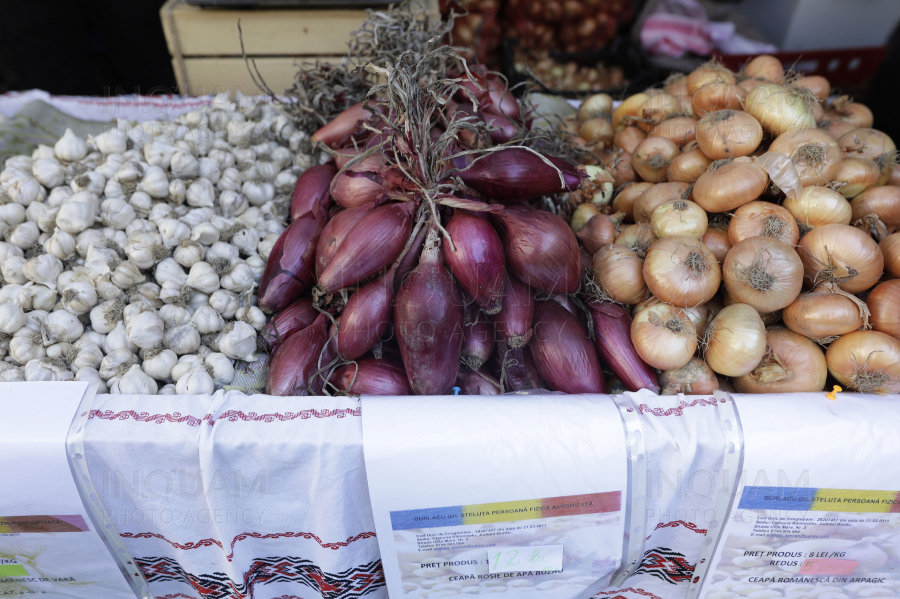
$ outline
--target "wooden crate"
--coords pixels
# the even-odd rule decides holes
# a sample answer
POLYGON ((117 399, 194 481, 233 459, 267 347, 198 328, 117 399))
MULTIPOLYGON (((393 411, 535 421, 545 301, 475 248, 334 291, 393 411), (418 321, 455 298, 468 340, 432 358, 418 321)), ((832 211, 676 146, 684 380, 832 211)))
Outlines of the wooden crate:
MULTIPOLYGON (((256 62, 258 68, 268 86, 278 94, 293 85, 298 63, 317 59, 338 62, 346 54, 351 32, 359 29, 366 16, 365 10, 346 8, 324 9, 288 8, 270 9, 238 9, 219 7, 201 7, 189 5, 182 0, 168 0, 159 11, 180 94, 193 95, 213 94, 223 91, 239 91, 248 95, 262 93, 250 76, 241 54, 238 24, 240 19, 246 51, 256 62)), ((437 0, 415 0, 423 7, 438 15, 437 0)))

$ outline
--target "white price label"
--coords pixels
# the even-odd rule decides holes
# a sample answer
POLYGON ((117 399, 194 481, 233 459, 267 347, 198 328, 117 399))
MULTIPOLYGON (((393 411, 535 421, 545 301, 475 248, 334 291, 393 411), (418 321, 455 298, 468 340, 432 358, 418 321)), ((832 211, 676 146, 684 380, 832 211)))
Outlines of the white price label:
POLYGON ((524 572, 562 572, 563 545, 546 545, 540 546, 506 547, 492 548, 487 550, 488 557, 489 573, 524 572))

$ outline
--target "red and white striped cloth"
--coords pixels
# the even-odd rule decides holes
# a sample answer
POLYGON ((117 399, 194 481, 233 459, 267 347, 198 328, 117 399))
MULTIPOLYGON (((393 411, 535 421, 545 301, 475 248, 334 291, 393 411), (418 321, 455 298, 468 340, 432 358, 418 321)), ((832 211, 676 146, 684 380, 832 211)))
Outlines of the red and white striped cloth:
POLYGON ((354 398, 244 396, 241 392, 218 392, 212 396, 154 396, 100 395, 95 398, 84 438, 90 475, 116 528, 147 579, 157 599, 318 599, 385 598, 386 594, 365 476, 359 402, 354 398))

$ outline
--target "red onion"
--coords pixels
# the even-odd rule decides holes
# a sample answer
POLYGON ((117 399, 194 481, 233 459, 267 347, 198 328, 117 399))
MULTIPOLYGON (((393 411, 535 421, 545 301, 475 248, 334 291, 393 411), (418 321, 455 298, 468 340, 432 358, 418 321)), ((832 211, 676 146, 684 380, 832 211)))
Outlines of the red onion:
POLYGON ((319 277, 318 286, 324 292, 331 293, 355 284, 375 274, 395 261, 404 248, 412 228, 411 214, 415 207, 413 202, 406 202, 384 205, 376 208, 364 215, 348 233, 332 258, 319 277))
MULTIPOLYGON (((309 386, 310 379, 317 373, 320 355, 328 339, 327 331, 330 321, 325 314, 320 314, 312 325, 293 335, 279 347, 273 356, 270 364, 266 388, 266 394, 280 396, 295 396, 320 395, 324 382, 320 374, 309 386), (312 393, 308 390, 312 386, 312 393)), ((332 359, 331 355, 322 356, 323 365, 332 359)))
POLYGON ((337 174, 331 182, 330 193, 335 202, 345 208, 351 208, 370 202, 383 199, 387 190, 383 183, 381 173, 386 167, 386 162, 383 156, 376 154, 363 159, 358 163, 337 174))
POLYGON ((292 221, 310 212, 315 214, 318 210, 327 208, 331 198, 329 192, 330 184, 336 173, 336 168, 327 162, 326 164, 314 166, 304 171, 298 178, 293 193, 290 214, 292 221))
POLYGON ((357 360, 355 364, 347 364, 336 369, 330 380, 333 385, 342 391, 356 395, 380 395, 384 396, 401 395, 410 395, 411 392, 406 372, 402 367, 386 359, 379 360, 371 356, 367 356, 357 360))
POLYGON ((320 234, 324 226, 327 216, 323 210, 316 213, 309 213, 293 221, 277 240, 271 252, 259 285, 259 297, 258 304, 261 309, 270 313, 280 310, 294 300, 297 296, 311 287, 314 281, 315 252, 320 234))
POLYGON ((527 344, 531 337, 534 308, 533 289, 523 283, 513 275, 507 272, 505 278, 504 292, 501 310, 493 316, 493 320, 498 339, 502 339, 512 348, 519 348, 527 344))
POLYGON ((360 147, 348 146, 347 147, 337 148, 334 157, 335 168, 340 171, 348 162, 356 157, 362 150, 360 147))
POLYGON ((499 382, 488 374, 483 372, 467 370, 468 371, 460 371, 457 377, 456 385, 460 388, 460 395, 501 395, 501 387, 499 382))
POLYGON ((577 190, 585 176, 577 171, 574 165, 564 160, 543 155, 521 148, 504 148, 486 154, 475 160, 469 168, 457 172, 458 176, 468 185, 488 198, 504 203, 519 203, 538 196, 577 190), (566 185, 561 184, 559 172, 562 172, 566 185))
MULTIPOLYGON (((464 118, 468 118, 467 122, 474 124, 483 120, 481 114, 476 110, 470 101, 455 102, 451 100, 446 107, 446 115, 449 120, 459 120, 464 118)), ((471 147, 475 146, 478 140, 477 134, 472 130, 461 128, 458 132, 458 139, 471 147)))
POLYGON ((507 391, 525 391, 535 389, 546 388, 547 386, 541 378, 536 369, 530 351, 528 347, 511 348, 504 341, 498 340, 496 344, 497 349, 491 362, 497 377, 504 384, 507 391))
POLYGON ((453 243, 453 250, 446 241, 443 245, 443 254, 452 274, 468 294, 472 296, 477 304, 489 314, 496 314, 501 308, 505 270, 504 263, 503 245, 495 229, 486 219, 458 209, 445 227, 453 243))
POLYGON ((391 269, 383 277, 357 290, 349 299, 342 313, 339 331, 337 338, 338 355, 344 361, 352 361, 364 355, 382 338, 389 329, 394 295, 394 284, 395 270, 391 269))
POLYGON ((424 245, 428 232, 427 227, 422 227, 416 235, 407 252, 400 261, 398 265, 394 282, 394 287, 395 295, 399 288, 403 280, 418 264, 420 255, 424 245))
POLYGON ((312 142, 320 142, 326 145, 333 147, 339 142, 358 129, 361 121, 366 121, 372 116, 370 112, 363 107, 363 103, 361 102, 351 106, 339 114, 330 122, 316 131, 312 137, 312 142))
POLYGON ((582 271, 582 264, 576 237, 564 220, 552 213, 534 209, 524 205, 508 206, 503 212, 493 215, 501 224, 501 231, 508 267, 514 275, 535 289, 553 294, 565 294, 574 292, 579 287, 582 271))
POLYGON ((311 325, 320 314, 313 306, 313 300, 309 298, 302 298, 291 304, 276 314, 260 332, 258 338, 258 344, 261 350, 271 353, 276 351, 281 344, 295 333, 311 325))
POLYGON ((631 329, 632 319, 628 311, 613 303, 590 300, 587 305, 592 317, 594 326, 594 344, 600 357, 622 382, 628 391, 636 391, 643 388, 659 394, 659 387, 655 370, 644 362, 637 353, 631 339, 631 329))
POLYGON ((493 128, 489 133, 492 142, 496 144, 504 143, 509 141, 517 134, 518 129, 515 123, 504 115, 496 114, 486 111, 482 111, 480 116, 489 126, 493 128))
POLYGON ((419 395, 438 395, 447 394, 455 381, 459 369, 463 334, 463 299, 453 279, 441 263, 438 232, 430 230, 419 264, 403 281, 396 299, 394 321, 398 341, 413 393, 419 395))
POLYGON ((535 306, 534 335, 530 347, 537 371, 553 390, 568 393, 605 393, 605 384, 597 354, 584 329, 577 318, 555 301, 543 301, 535 306))
POLYGON ((489 322, 486 315, 477 309, 469 311, 475 313, 470 316, 470 321, 465 324, 463 330, 463 343, 461 351, 461 357, 463 364, 473 370, 478 370, 491 356, 495 347, 494 326, 489 322))
POLYGON ((479 109, 503 115, 513 119, 520 119, 520 108, 518 102, 514 96, 508 89, 506 83, 502 77, 497 74, 488 72, 485 65, 477 64, 468 66, 478 84, 477 85, 468 79, 466 74, 462 74, 460 84, 466 89, 457 91, 456 98, 460 101, 472 100, 467 90, 479 101, 479 109))
POLYGON ((325 268, 338 250, 349 232, 358 221, 375 207, 374 203, 368 203, 363 205, 338 212, 325 226, 319 238, 316 251, 315 264, 316 278, 320 277, 325 268))

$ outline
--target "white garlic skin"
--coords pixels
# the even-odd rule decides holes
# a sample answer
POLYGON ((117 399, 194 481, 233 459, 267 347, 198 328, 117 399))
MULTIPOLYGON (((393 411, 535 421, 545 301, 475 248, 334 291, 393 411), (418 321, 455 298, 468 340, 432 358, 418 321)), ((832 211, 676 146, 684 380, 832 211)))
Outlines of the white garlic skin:
POLYGON ((175 384, 169 383, 162 387, 158 390, 157 395, 176 395, 175 384))
POLYGON ((17 300, 7 300, 0 303, 0 333, 11 335, 25 325, 26 321, 25 314, 17 300))
POLYGON ((66 310, 77 316, 80 316, 89 312, 98 304, 98 296, 96 290, 92 284, 82 281, 75 281, 64 289, 62 295, 63 304, 66 310))
POLYGON ((104 394, 108 393, 108 388, 105 382, 100 376, 97 368, 85 367, 78 370, 75 374, 75 380, 78 381, 88 382, 91 384, 96 384, 97 388, 96 393, 100 394, 104 394))
POLYGON ((204 358, 204 362, 215 384, 220 385, 229 385, 233 381, 235 374, 234 368, 230 359, 222 353, 215 352, 209 354, 204 358))
POLYGON ((246 361, 252 361, 254 352, 256 351, 256 331, 252 326, 244 322, 237 321, 227 327, 219 340, 219 351, 232 359, 236 359, 246 361), (227 329, 231 326, 231 330, 227 329))
POLYGON ((176 247, 173 253, 174 261, 187 268, 191 268, 196 263, 203 261, 206 252, 202 244, 189 240, 184 240, 176 247))
POLYGON ((164 322, 167 328, 174 328, 181 325, 187 324, 192 321, 193 314, 190 309, 172 304, 167 304, 158 309, 158 315, 164 322))
POLYGON ((34 161, 32 168, 32 173, 35 179, 44 186, 51 189, 59 186, 63 184, 65 180, 65 171, 63 166, 56 160, 52 158, 43 158, 34 161))
POLYGON ((215 383, 204 366, 198 366, 179 378, 176 384, 176 393, 180 395, 207 395, 212 394, 215 390, 215 383))
POLYGON ((213 333, 220 331, 224 328, 225 324, 224 320, 220 314, 214 310, 211 306, 207 305, 199 308, 192 316, 191 321, 201 335, 213 333))
POLYGON ((86 156, 88 152, 88 147, 85 141, 73 133, 71 129, 66 129, 64 135, 58 140, 54 146, 54 154, 60 159, 68 162, 80 160, 86 156))
POLYGON ((200 345, 200 335, 196 328, 190 323, 170 329, 165 332, 164 341, 164 345, 179 355, 190 354, 196 352, 200 345))
POLYGON ((60 206, 56 221, 56 225, 62 230, 75 236, 88 229, 95 223, 97 216, 92 206, 83 202, 73 201, 70 200, 60 206))
POLYGON ((65 381, 74 379, 74 374, 67 369, 47 364, 41 360, 35 359, 28 362, 22 369, 26 381, 30 382, 49 381, 65 381))
POLYGON ((8 362, 0 362, 0 382, 24 382, 25 378, 22 369, 8 362))
POLYGON ((76 316, 64 310, 60 310, 49 314, 44 320, 44 327, 43 332, 44 344, 48 345, 60 342, 74 342, 81 336, 84 331, 84 327, 76 316))
POLYGON ((133 365, 110 389, 111 393, 116 394, 151 395, 155 395, 158 390, 158 384, 137 365, 133 365))
POLYGON ((220 288, 220 280, 218 275, 210 264, 206 262, 197 262, 191 268, 187 280, 187 284, 194 289, 207 294, 211 294, 220 288))
POLYGON ((142 312, 126 322, 126 333, 129 342, 138 347, 144 349, 149 349, 157 346, 162 343, 164 334, 164 323, 160 317, 154 312, 142 312))
POLYGON ((14 333, 10 343, 9 351, 10 355, 18 364, 23 365, 33 360, 43 359, 46 355, 41 333, 28 326, 24 326, 14 333))
POLYGON ((154 379, 166 381, 170 379, 172 370, 178 361, 177 355, 172 350, 164 349, 150 358, 145 357, 142 367, 145 372, 154 379))
POLYGON ((185 355, 180 357, 176 365, 171 370, 170 377, 176 382, 194 368, 203 365, 203 359, 197 355, 185 355))
POLYGON ((137 356, 126 348, 120 348, 108 353, 102 360, 99 369, 99 373, 102 378, 107 381, 116 376, 122 376, 118 373, 123 373, 128 370, 131 366, 139 364, 137 356))
POLYGON ((226 319, 230 319, 234 318, 236 312, 240 306, 240 301, 238 295, 230 291, 221 289, 210 295, 209 304, 212 308, 226 319))

